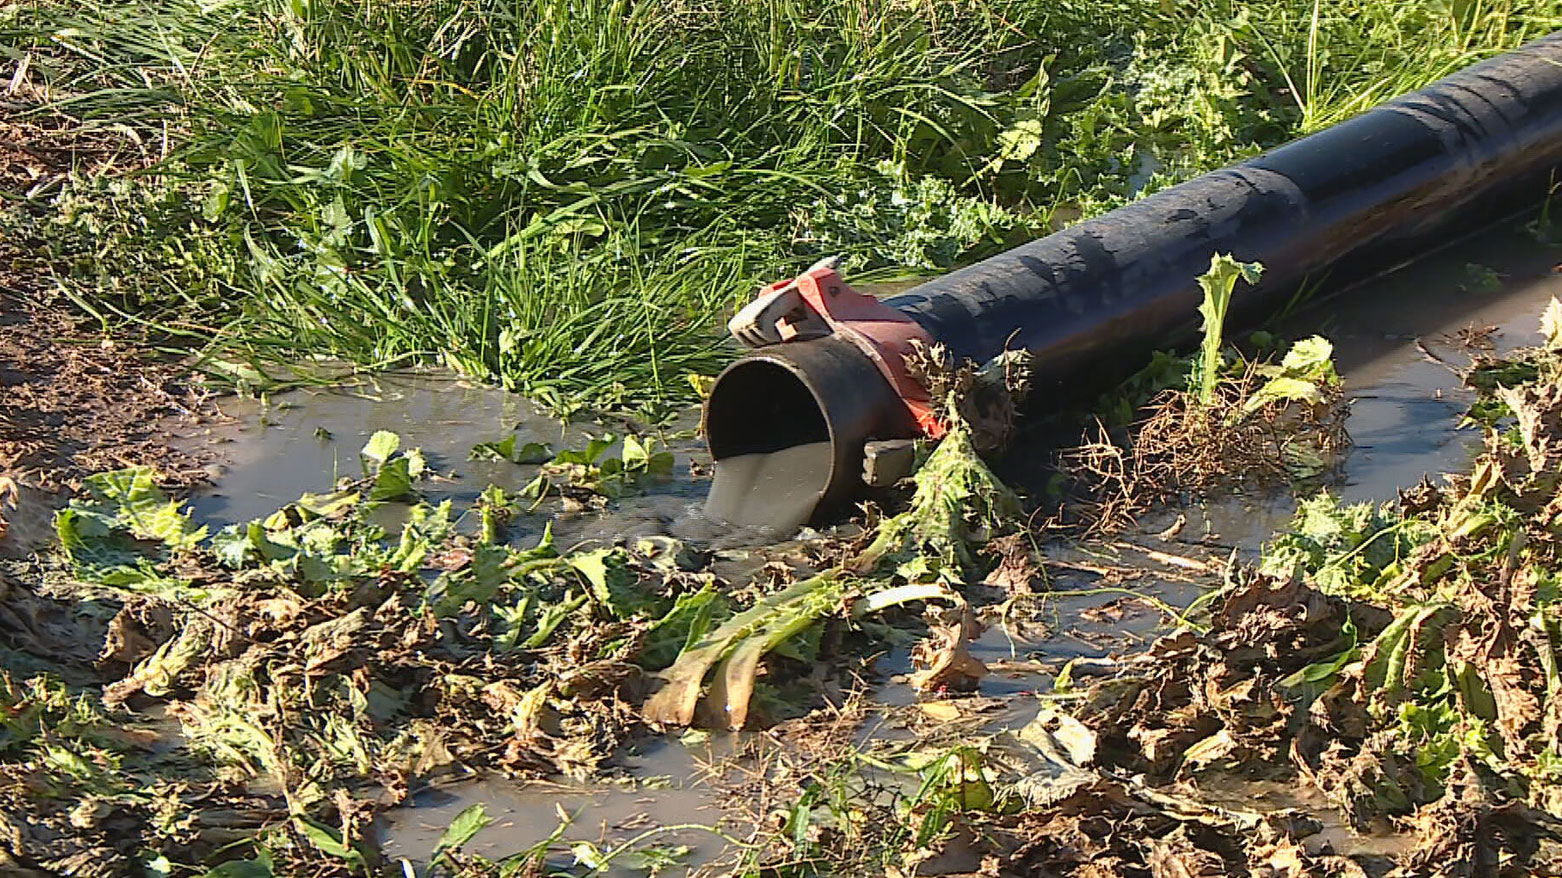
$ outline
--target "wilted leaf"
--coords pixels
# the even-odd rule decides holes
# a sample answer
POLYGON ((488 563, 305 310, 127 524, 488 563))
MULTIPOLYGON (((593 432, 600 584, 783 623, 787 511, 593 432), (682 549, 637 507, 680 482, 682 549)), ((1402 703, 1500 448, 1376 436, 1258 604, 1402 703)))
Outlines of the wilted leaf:
POLYGON ((452 821, 441 836, 433 851, 432 858, 438 858, 440 854, 448 850, 460 849, 484 828, 492 823, 492 818, 488 816, 483 803, 477 803, 461 811, 452 821))
POLYGON ((1540 325, 1540 329, 1546 349, 1554 350, 1562 349, 1562 302, 1553 296, 1542 315, 1540 325))
MULTIPOLYGON (((704 679, 709 670, 746 640, 755 640, 760 645, 777 642, 809 625, 828 609, 839 605, 842 595, 841 586, 832 575, 821 575, 792 584, 782 591, 764 598, 685 649, 674 664, 662 674, 666 684, 645 703, 642 714, 649 723, 685 727, 692 720, 698 704, 704 679)), ((714 690, 712 700, 722 702, 721 711, 730 724, 735 715, 745 719, 753 682, 751 672, 756 659, 752 645, 746 656, 720 677, 726 693, 718 697, 714 690)))

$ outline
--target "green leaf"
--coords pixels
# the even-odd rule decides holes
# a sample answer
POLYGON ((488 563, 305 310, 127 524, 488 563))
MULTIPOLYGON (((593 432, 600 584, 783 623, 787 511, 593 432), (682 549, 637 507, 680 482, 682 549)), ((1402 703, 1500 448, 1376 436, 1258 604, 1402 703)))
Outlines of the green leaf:
POLYGON ((671 475, 675 458, 670 452, 656 450, 659 443, 656 437, 648 437, 643 442, 635 435, 627 435, 624 440, 622 459, 624 470, 630 473, 659 477, 671 475))
POLYGON ((146 594, 184 592, 185 597, 199 597, 205 592, 191 593, 187 580, 161 575, 155 559, 144 553, 142 545, 135 542, 125 530, 116 526, 114 517, 77 504, 74 500, 72 507, 56 512, 54 524, 61 548, 72 569, 72 575, 79 580, 146 594))
POLYGON ((400 447, 401 443, 399 435, 393 432, 381 430, 373 434, 360 452, 360 456, 365 464, 365 473, 373 472, 383 466, 400 447))
POLYGON ((468 603, 488 604, 510 577, 505 563, 510 559, 511 553, 505 546, 483 546, 476 549, 469 564, 461 570, 442 574, 428 590, 428 603, 435 616, 443 617, 455 614, 468 603))
POLYGON ((680 595, 669 612, 654 623, 646 633, 645 644, 634 661, 649 670, 660 670, 671 665, 683 650, 690 648, 708 633, 715 618, 726 613, 726 601, 712 585, 708 584, 698 591, 680 595))
POLYGON ((623 548, 613 547, 570 556, 566 559, 570 566, 582 575, 590 585, 593 597, 619 618, 628 618, 635 615, 658 614, 663 601, 658 595, 640 587, 639 575, 631 565, 628 553, 623 548))
POLYGON ((590 437, 584 449, 577 450, 567 449, 558 453, 554 458, 555 463, 565 465, 572 464, 586 466, 595 464, 598 460, 617 440, 612 433, 596 437, 590 437))
POLYGON ((713 630, 688 643, 674 664, 661 675, 667 683, 646 702, 642 715, 650 722, 668 727, 689 725, 698 703, 704 678, 719 661, 723 663, 709 697, 734 728, 743 726, 760 656, 804 629, 826 613, 838 608, 845 590, 835 574, 827 573, 804 580, 766 597, 713 630))
POLYGON ((205 538, 207 529, 193 527, 180 502, 169 498, 155 483, 155 472, 147 467, 133 467, 125 469, 97 474, 85 479, 85 486, 91 499, 87 504, 71 504, 78 507, 89 507, 113 518, 115 525, 126 530, 136 538, 163 542, 172 548, 191 547, 205 538))
POLYGON ((1333 344, 1321 336, 1313 336, 1296 342, 1282 359, 1281 368, 1284 374, 1300 377, 1323 379, 1331 376, 1337 380, 1332 358, 1333 344))
POLYGON ((226 212, 230 199, 230 189, 226 183, 219 182, 206 196, 202 204, 202 216, 209 222, 216 222, 226 212))
POLYGON ((1228 254, 1214 254, 1209 270, 1197 280, 1204 296, 1198 311, 1203 318, 1201 352, 1193 374, 1193 387, 1200 402, 1205 405, 1211 405, 1223 362, 1222 350, 1224 345, 1223 330, 1226 316, 1237 281, 1242 279, 1251 285, 1258 283, 1264 267, 1258 263, 1240 263, 1228 254))
POLYGON ((263 853, 254 859, 230 860, 205 871, 203 878, 275 878, 270 855, 263 853))
POLYGON ((372 502, 394 501, 413 496, 413 477, 411 461, 405 456, 395 458, 379 466, 369 492, 368 499, 372 502))
POLYGON ((434 848, 433 857, 438 858, 444 851, 460 849, 483 829, 492 823, 492 818, 488 815, 482 803, 477 803, 461 811, 449 825, 434 848))
POLYGON ((212 537, 209 545, 220 563, 231 569, 241 569, 252 561, 264 563, 291 558, 298 553, 299 548, 270 540, 262 521, 252 521, 245 525, 231 525, 212 537))
POLYGON ((578 841, 571 844, 571 852, 577 864, 584 866, 594 872, 600 872, 606 869, 611 862, 603 851, 596 845, 588 841, 578 841))
POLYGON ((1284 401, 1292 401, 1316 404, 1324 401, 1323 390, 1318 384, 1301 379, 1285 376, 1280 376, 1269 380, 1245 401, 1242 410, 1244 414, 1250 414, 1273 402, 1284 401))
POLYGON ((550 446, 545 443, 529 442, 518 445, 518 437, 513 434, 503 439, 493 442, 480 443, 472 449, 468 459, 477 459, 499 461, 508 461, 518 464, 541 464, 553 459, 554 454, 550 446))
POLYGON ((367 862, 360 851, 344 842, 339 832, 302 815, 294 815, 293 825, 314 847, 328 856, 343 860, 353 872, 367 872, 367 862))
POLYGON ((513 434, 497 441, 480 443, 473 447, 469 455, 469 459, 504 461, 511 460, 515 452, 517 437, 513 434))
POLYGON ((1026 161, 1038 151, 1044 142, 1045 125, 1043 120, 1035 118, 1020 119, 1011 127, 998 134, 999 156, 1002 161, 1026 161))
POLYGON ((569 600, 546 607, 538 618, 536 631, 519 644, 522 649, 535 649, 546 643, 558 627, 573 613, 586 603, 588 599, 585 595, 577 595, 569 600))

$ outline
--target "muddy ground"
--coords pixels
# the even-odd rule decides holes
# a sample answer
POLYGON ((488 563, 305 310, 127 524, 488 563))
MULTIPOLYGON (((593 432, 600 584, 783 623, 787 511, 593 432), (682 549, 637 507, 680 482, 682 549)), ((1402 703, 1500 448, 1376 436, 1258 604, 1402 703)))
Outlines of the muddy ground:
MULTIPOLYGON (((192 824, 167 830, 169 849, 211 856, 214 827, 250 865, 271 856, 327 874, 357 873, 355 841, 423 874, 509 874, 491 862, 544 845, 524 868, 636 874, 698 869, 707 874, 864 874, 884 867, 885 852, 904 851, 890 875, 1518 875, 1549 845, 1547 821, 1497 795, 1474 763, 1451 768, 1443 795, 1407 817, 1385 818, 1371 807, 1374 741, 1360 742, 1358 766, 1318 739, 1351 734, 1254 692, 1340 654, 1339 628, 1359 607, 1291 582, 1241 577, 1262 542, 1284 527, 1295 505, 1286 491, 1231 491, 1179 508, 1147 508, 1133 531, 1024 558, 965 588, 978 614, 930 617, 934 637, 913 649, 915 618, 869 629, 883 645, 838 650, 842 625, 825 625, 823 661, 777 661, 766 685, 790 673, 788 696, 818 708, 806 714, 756 698, 753 729, 730 732, 706 713, 693 733, 644 727, 636 707, 655 677, 630 660, 656 624, 634 616, 583 628, 534 657, 486 655, 478 615, 427 611, 416 625, 400 609, 429 601, 419 576, 462 583, 484 551, 520 558, 551 533, 565 557, 621 560, 644 587, 684 600, 715 584, 763 593, 826 567, 853 541, 852 529, 779 544, 761 532, 731 533, 701 516, 703 456, 688 417, 666 431, 671 476, 610 497, 570 485, 506 512, 502 541, 461 532, 428 539, 428 565, 354 572, 366 583, 348 595, 276 588, 243 552, 275 549, 266 536, 239 550, 245 587, 272 589, 192 610, 232 575, 213 559, 178 554, 158 571, 174 598, 113 600, 38 587, 62 581, 57 560, 7 568, 4 597, 6 649, 40 657, 77 625, 81 642, 58 662, 140 716, 107 736, 157 754, 174 722, 221 708, 223 674, 290 682, 349 681, 372 695, 444 687, 437 716, 450 733, 411 759, 375 723, 336 703, 245 703, 266 723, 258 751, 279 759, 291 734, 295 763, 244 787, 232 766, 148 804, 111 785, 22 829, 0 817, 6 844, 29 833, 50 858, 34 874, 112 874, 135 861, 115 833, 163 831, 159 806, 186 808, 192 824), (374 783, 315 787, 309 766, 365 740, 359 773, 374 783), (439 841, 480 803, 494 819, 468 833, 466 853, 439 863, 439 841), (1181 628, 1183 608, 1222 587, 1211 631, 1181 628), (306 739, 301 719, 312 710, 358 737, 306 739), (291 838, 253 846, 241 840, 263 827, 291 838), (295 822, 300 803, 338 828, 295 822), (1073 678, 1061 700, 1040 700, 1063 676, 1073 678), (309 654, 305 669, 292 665, 294 645, 309 654)), ((472 448, 505 434, 565 448, 624 423, 560 425, 511 395, 427 373, 260 400, 216 399, 174 359, 111 339, 58 294, 32 240, 0 239, 0 479, 8 526, 0 551, 27 555, 53 538, 52 514, 95 473, 145 466, 211 530, 262 520, 276 537, 315 512, 294 503, 301 493, 342 486, 371 436, 392 429, 429 469, 420 498, 480 510, 489 484, 521 496, 540 474, 536 464, 468 459, 472 448)), ((1549 251, 1502 232, 1461 251, 1496 268, 1447 254, 1381 283, 1380 303, 1303 313, 1296 322, 1336 338, 1356 447, 1327 485, 1350 500, 1387 500, 1427 475, 1467 468, 1480 436, 1453 429, 1469 400, 1450 366, 1528 337, 1551 284, 1549 251), (1495 274, 1495 291, 1440 279, 1495 274), (1437 286, 1413 315, 1392 302, 1437 286)), ((124 170, 154 159, 157 145, 111 133, 83 141, 0 121, 0 198, 43 198, 72 167, 124 170)), ((1046 478, 1022 441, 999 471, 1025 488, 1046 478)), ((47 694, 20 694, 6 677, 7 709, 65 709, 47 694)), ((427 505, 350 525, 393 532, 427 505)), ((18 762, 12 792, 40 782, 18 762)), ((1363 632, 1382 621, 1370 610, 1358 613, 1363 632)), ((117 768, 113 747, 94 755, 117 768)))
MULTIPOLYGON (((171 358, 114 341, 61 295, 51 275, 55 267, 39 256, 42 241, 0 233, 0 477, 12 484, 8 519, 14 519, 13 545, 34 546, 47 534, 50 511, 29 508, 41 503, 52 508, 93 473, 136 465, 152 466, 169 488, 188 488, 209 478, 203 466, 212 456, 195 445, 178 443, 218 417, 206 390, 171 358)), ((0 120, 0 210, 16 209, 26 200, 46 197, 73 168, 101 172, 122 171, 143 165, 151 156, 119 136, 66 135, 40 126, 0 120)), ((16 95, 0 96, 0 110, 20 107, 16 95)))

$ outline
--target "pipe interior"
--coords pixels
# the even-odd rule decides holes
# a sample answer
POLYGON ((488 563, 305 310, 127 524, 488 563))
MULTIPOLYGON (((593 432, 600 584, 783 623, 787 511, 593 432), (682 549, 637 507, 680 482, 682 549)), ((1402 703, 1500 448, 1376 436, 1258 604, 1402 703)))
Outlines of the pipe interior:
POLYGON ((712 457, 717 460, 745 454, 768 453, 799 445, 831 441, 830 429, 820 405, 812 392, 798 375, 778 364, 763 360, 747 360, 734 365, 718 381, 707 403, 705 428, 712 457))

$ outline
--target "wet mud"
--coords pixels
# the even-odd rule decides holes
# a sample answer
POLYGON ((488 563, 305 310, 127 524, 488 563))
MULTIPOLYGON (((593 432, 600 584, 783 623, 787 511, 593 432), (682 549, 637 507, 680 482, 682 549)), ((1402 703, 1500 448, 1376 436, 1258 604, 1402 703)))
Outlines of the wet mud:
MULTIPOLYGON (((1551 297, 1562 295, 1553 251, 1524 239, 1510 227, 1485 234, 1319 305, 1303 308, 1278 325, 1280 334, 1293 338, 1317 332, 1331 338, 1352 411, 1347 425, 1354 443, 1328 487, 1347 500, 1388 500, 1426 478, 1466 468, 1482 436, 1460 425, 1471 399, 1456 374, 1474 352, 1504 350, 1536 340, 1536 316, 1551 297), (1475 274, 1498 284, 1473 288, 1475 274)), ((351 389, 296 391, 259 401, 228 401, 222 408, 234 421, 211 435, 224 458, 213 488, 194 495, 195 517, 218 526, 258 517, 340 475, 359 475, 357 450, 375 429, 395 430, 408 446, 422 447, 438 475, 424 492, 431 499, 473 500, 489 483, 518 491, 536 476, 536 466, 467 459, 472 446, 509 435, 561 449, 578 445, 588 433, 624 432, 611 424, 563 425, 510 394, 435 375, 391 375, 351 389)), ((1013 617, 991 616, 970 652, 990 668, 978 691, 1031 709, 1030 693, 1045 693, 1065 665, 1077 681, 1109 667, 1111 657, 1140 649, 1219 578, 1195 559, 1235 550, 1252 556, 1264 539, 1285 526, 1296 506, 1286 491, 1267 496, 1233 496, 1146 517, 1140 532, 1114 547, 1049 551, 1048 560, 1060 573, 1048 593, 1015 599, 1013 617)), ((698 761, 677 741, 667 739, 626 760, 626 786, 562 787, 479 780, 423 792, 380 823, 387 852, 417 862, 425 859, 450 817, 475 801, 500 818, 477 838, 474 849, 495 856, 522 850, 555 830, 561 806, 573 819, 567 836, 611 845, 652 826, 671 823, 716 824, 721 814, 717 795, 701 782, 698 761)), ((543 506, 513 523, 514 540, 533 539, 551 517, 563 546, 664 534, 710 547, 729 565, 757 568, 780 532, 795 531, 793 507, 811 506, 814 490, 803 476, 809 461, 723 462, 726 487, 706 505, 708 469, 691 410, 664 434, 676 459, 672 477, 621 498, 604 511, 543 506), (763 517, 742 511, 755 492, 764 492, 771 507, 763 517)), ((889 648, 876 664, 874 700, 889 707, 915 703, 906 643, 889 648)), ((1336 820, 1314 839, 1334 850, 1393 853, 1404 839, 1357 835, 1336 820)), ((663 841, 690 845, 693 864, 716 856, 723 846, 709 834, 691 831, 663 841)), ((1238 799, 1288 801, 1289 790, 1231 786, 1238 799)), ((1037 449, 1021 447, 1012 455, 1040 457, 1037 449)))

